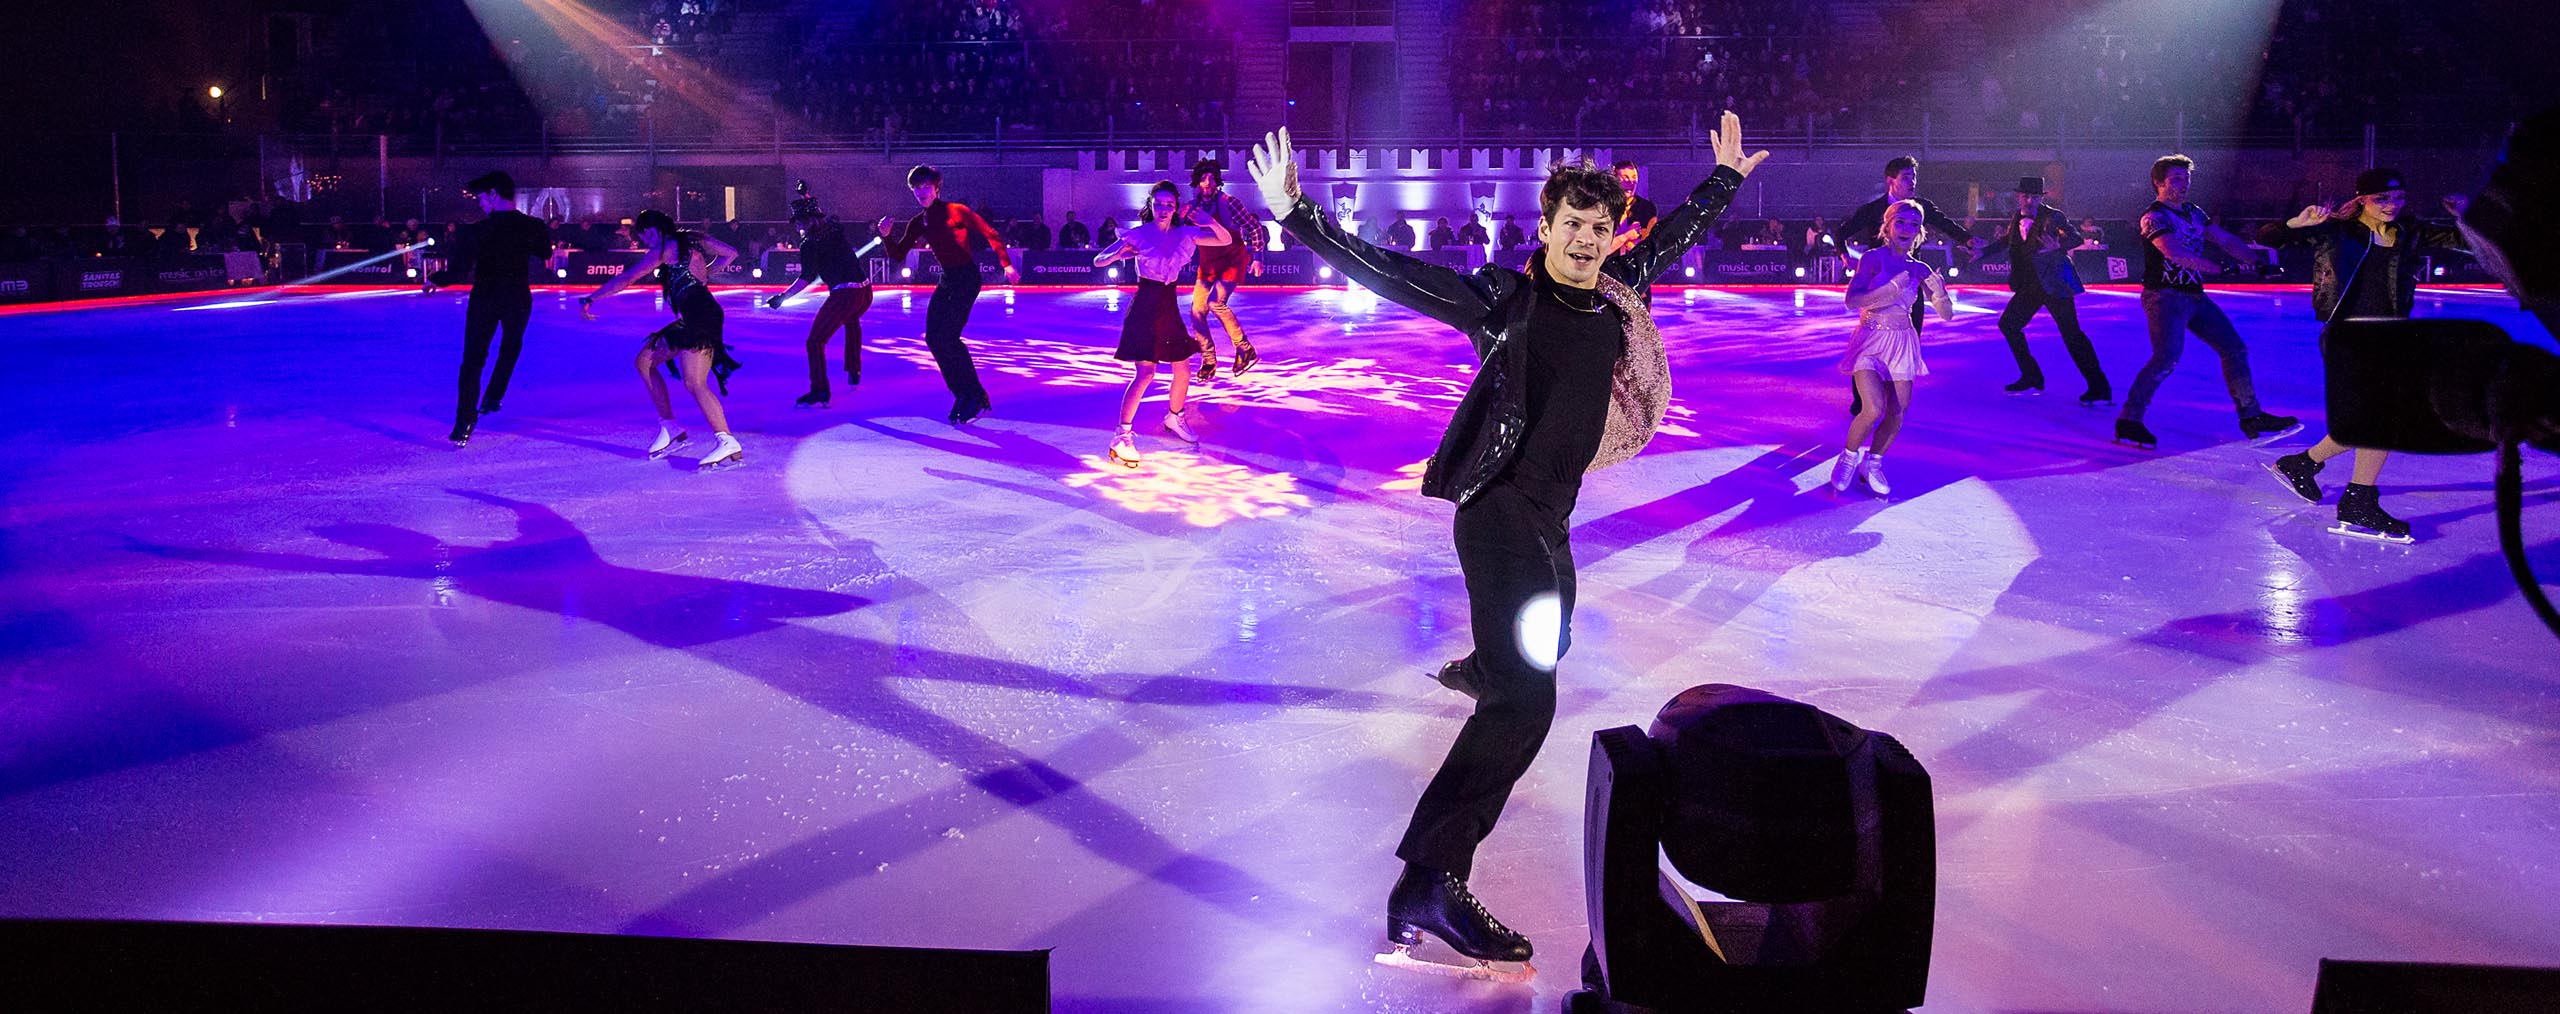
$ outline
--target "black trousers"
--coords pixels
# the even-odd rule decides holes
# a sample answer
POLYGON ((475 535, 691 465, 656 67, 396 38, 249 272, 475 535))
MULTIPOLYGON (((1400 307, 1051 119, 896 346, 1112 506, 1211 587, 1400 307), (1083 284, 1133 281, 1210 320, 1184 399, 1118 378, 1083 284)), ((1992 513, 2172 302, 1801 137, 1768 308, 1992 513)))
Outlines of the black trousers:
POLYGON ((1477 846, 1493 829, 1515 785, 1536 757, 1552 725, 1557 699, 1555 665, 1570 644, 1570 622, 1575 596, 1575 573, 1564 513, 1552 511, 1511 487, 1496 482, 1458 511, 1452 530, 1468 595, 1474 650, 1466 662, 1469 678, 1479 694, 1475 707, 1417 805, 1396 854, 1406 862, 1468 878, 1477 846))
POLYGON ((972 264, 956 270, 947 269, 932 295, 928 307, 926 343, 948 388, 957 401, 982 406, 991 403, 980 381, 962 334, 981 288, 977 267, 972 264))
POLYGON ((2044 375, 2026 340, 2025 328, 2040 310, 2050 314, 2071 358, 2090 392, 2111 392, 2112 388, 2105 376, 2091 341, 2079 324, 2075 299, 2069 296, 2051 297, 2039 291, 2016 291, 2000 316, 1998 326, 2006 338, 2020 371, 2021 378, 2042 384, 2044 375))
POLYGON ((466 304, 465 340, 458 381, 456 425, 476 421, 480 404, 496 404, 502 402, 521 350, 532 307, 529 291, 495 292, 475 287, 466 304), (499 339, 497 361, 489 377, 484 400, 481 383, 482 370, 487 366, 492 339, 499 339))

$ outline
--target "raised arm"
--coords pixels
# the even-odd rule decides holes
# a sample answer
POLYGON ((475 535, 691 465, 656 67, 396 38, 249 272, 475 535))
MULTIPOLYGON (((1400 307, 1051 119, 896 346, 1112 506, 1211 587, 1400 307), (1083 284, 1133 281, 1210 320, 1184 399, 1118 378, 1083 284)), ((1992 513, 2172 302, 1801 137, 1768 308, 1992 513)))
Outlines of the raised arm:
POLYGON ((1250 169, 1263 196, 1274 208, 1286 209, 1282 226, 1329 265, 1357 283, 1398 304, 1453 327, 1466 330, 1483 320, 1491 311, 1494 297, 1476 280, 1452 269, 1380 248, 1344 232, 1299 189, 1296 163, 1285 127, 1256 145, 1250 169))
POLYGON ((920 212, 908 220, 892 224, 891 217, 883 216, 877 226, 882 235, 884 253, 891 262, 902 262, 917 243, 921 241, 925 226, 924 213, 920 212))
POLYGON ((1738 115, 1728 110, 1723 115, 1720 128, 1709 133, 1718 167, 1690 193, 1686 201, 1649 231, 1648 235, 1624 253, 1610 259, 1613 275, 1632 283, 1651 282, 1670 267, 1724 214, 1742 181, 1769 155, 1766 150, 1745 156, 1738 115))

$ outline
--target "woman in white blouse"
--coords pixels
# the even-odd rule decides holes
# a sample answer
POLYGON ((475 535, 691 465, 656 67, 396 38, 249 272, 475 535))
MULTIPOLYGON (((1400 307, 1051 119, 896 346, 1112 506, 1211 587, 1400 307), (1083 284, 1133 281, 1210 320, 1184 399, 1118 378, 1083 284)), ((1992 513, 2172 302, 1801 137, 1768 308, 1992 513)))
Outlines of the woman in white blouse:
POLYGON ((1133 468, 1141 462, 1133 431, 1137 410, 1152 383, 1159 363, 1171 364, 1173 372, 1164 429, 1194 447, 1199 441, 1184 415, 1193 359, 1201 351, 1177 307, 1174 286, 1200 246, 1225 246, 1233 241, 1231 230, 1195 210, 1187 219, 1176 219, 1182 192, 1171 180, 1163 180, 1152 188, 1143 221, 1095 256, 1095 267, 1133 259, 1138 281, 1114 358, 1133 364, 1135 372, 1122 397, 1118 429, 1108 451, 1115 462, 1133 468))

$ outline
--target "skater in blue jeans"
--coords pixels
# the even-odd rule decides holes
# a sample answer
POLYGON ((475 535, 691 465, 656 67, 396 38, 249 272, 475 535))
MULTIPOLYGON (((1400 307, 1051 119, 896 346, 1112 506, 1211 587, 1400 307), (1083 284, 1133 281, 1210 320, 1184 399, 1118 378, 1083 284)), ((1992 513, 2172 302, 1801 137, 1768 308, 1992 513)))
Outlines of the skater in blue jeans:
POLYGON ((2253 256, 2245 242, 2216 224, 2209 212, 2187 201, 2194 161, 2186 156, 2172 154, 2156 161, 2150 172, 2157 199, 2139 219, 2140 233, 2146 245, 2142 299, 2153 355, 2135 376, 2116 426, 2116 442, 2156 450, 2158 440, 2143 422, 2153 396, 2180 359, 2189 332, 2220 356, 2224 378, 2245 436, 2260 445, 2300 431, 2297 418, 2266 413, 2258 401, 2244 343, 2224 312, 2205 293, 2204 278, 2224 274, 2223 265, 2205 255, 2208 243, 2239 262, 2253 256))

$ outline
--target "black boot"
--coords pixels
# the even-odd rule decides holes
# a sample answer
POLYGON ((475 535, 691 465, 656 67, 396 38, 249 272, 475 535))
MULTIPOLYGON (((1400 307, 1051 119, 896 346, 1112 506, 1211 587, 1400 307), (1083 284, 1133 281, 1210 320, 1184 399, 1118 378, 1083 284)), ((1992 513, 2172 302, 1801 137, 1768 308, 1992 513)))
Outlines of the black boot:
POLYGON ((2324 493, 2316 478, 2325 464, 2314 460, 2306 453, 2298 452, 2281 457, 2267 467, 2294 493, 2309 503, 2318 503, 2324 493))
POLYGON ((466 446, 473 434, 477 419, 466 419, 457 422, 449 435, 449 439, 453 445, 458 448, 466 446))
POLYGON ((2240 424, 2245 436, 2255 445, 2262 445, 2291 435, 2300 431, 2302 427, 2297 417, 2271 414, 2261 410, 2241 417, 2240 424))
POLYGON ((2115 441, 2120 444, 2126 444, 2148 450, 2156 450, 2158 445, 2157 437, 2140 421, 2120 418, 2116 423, 2115 441))
POLYGON ((2039 376, 2022 376, 2021 378, 2004 387, 2003 391, 2011 395, 2040 396, 2044 391, 2044 380, 2039 376))
POLYGON ((1464 881, 1448 873, 1408 864, 1389 897, 1389 938, 1395 945, 1419 944, 1422 932, 1430 932, 1460 954, 1479 961, 1528 961, 1532 956, 1531 941, 1498 922, 1469 891, 1464 881))
POLYGON ((2337 520, 2342 534, 2400 542, 2410 541, 2411 526, 2405 521, 2389 514, 2380 507, 2378 487, 2350 482, 2343 490, 2337 510, 2337 520))
POLYGON ((1471 677, 1467 657, 1447 662, 1435 675, 1435 680, 1445 687, 1461 694, 1472 700, 1480 697, 1471 677))

